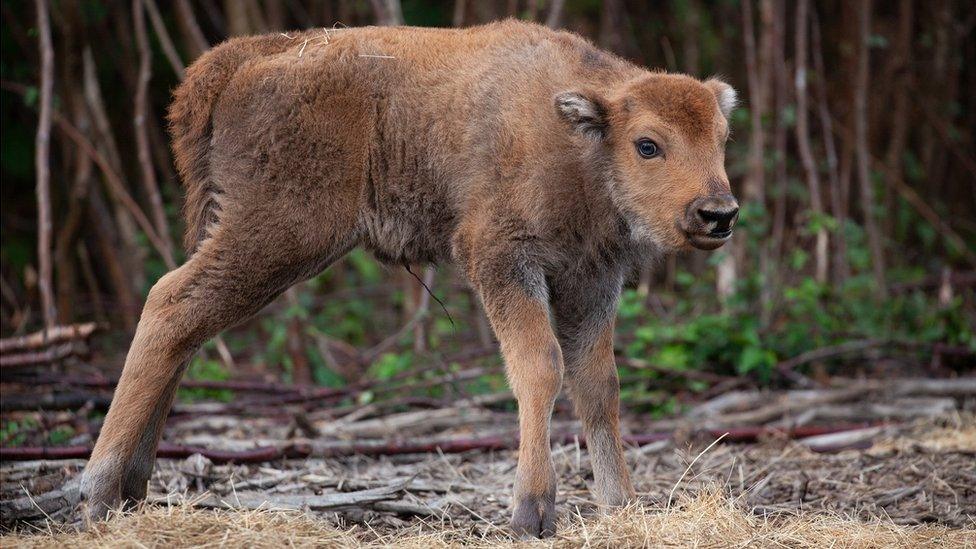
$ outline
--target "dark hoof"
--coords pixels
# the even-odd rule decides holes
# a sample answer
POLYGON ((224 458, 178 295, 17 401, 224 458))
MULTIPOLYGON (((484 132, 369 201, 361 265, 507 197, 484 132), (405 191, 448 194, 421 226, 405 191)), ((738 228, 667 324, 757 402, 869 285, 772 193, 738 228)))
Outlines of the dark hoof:
POLYGON ((80 482, 79 499, 79 509, 82 521, 87 524, 101 521, 107 518, 110 512, 121 508, 123 498, 121 477, 116 468, 103 466, 90 462, 82 474, 80 482))
POLYGON ((555 532, 555 522, 556 518, 554 498, 550 497, 527 497, 519 500, 515 507, 510 526, 514 534, 522 539, 544 538, 553 536, 555 532))

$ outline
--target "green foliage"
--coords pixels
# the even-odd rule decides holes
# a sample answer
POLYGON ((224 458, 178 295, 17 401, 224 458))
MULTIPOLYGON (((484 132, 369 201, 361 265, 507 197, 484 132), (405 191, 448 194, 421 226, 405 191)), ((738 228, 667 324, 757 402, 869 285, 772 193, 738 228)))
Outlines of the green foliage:
MULTIPOLYGON (((790 138, 784 159, 771 143, 776 128, 795 129, 797 107, 788 101, 779 109, 764 109, 766 201, 743 201, 736 241, 745 247, 734 294, 722 302, 715 294, 714 269, 730 252, 727 248, 707 256, 707 269, 679 259, 665 313, 648 306, 647 296, 628 289, 621 298, 617 334, 624 354, 652 363, 657 369, 620 372, 634 379, 623 386, 623 400, 653 415, 670 412, 680 406, 676 391, 702 392, 708 385, 682 373, 703 371, 746 376, 763 383, 775 381, 776 363, 815 348, 860 338, 926 343, 938 342, 975 347, 971 293, 940 306, 929 292, 901 293, 880 304, 875 298, 870 255, 863 227, 856 222, 862 215, 856 188, 843 197, 851 218, 843 220, 808 210, 810 197, 790 138), (825 286, 813 280, 813 237, 823 229, 847 242, 846 262, 854 274, 843 285, 825 286), (785 198, 787 217, 782 255, 771 255, 772 205, 785 198), (773 176, 784 162, 787 179, 773 176), (776 265, 762 266, 759 257, 772 258, 776 265)), ((391 273, 362 249, 355 249, 335 267, 299 287, 296 302, 280 300, 258 319, 224 336, 235 357, 288 379, 294 367, 288 328, 297 318, 305 337, 305 352, 316 384, 338 387, 346 382, 328 367, 319 346, 327 337, 367 350, 403 325, 404 292, 391 286, 391 273)), ((623 55, 653 67, 697 68, 698 76, 722 72, 743 91, 744 105, 732 113, 733 140, 728 144, 728 172, 737 192, 746 175, 751 115, 741 54, 742 34, 738 26, 726 24, 728 15, 739 17, 741 2, 725 0, 707 5, 689 0, 674 0, 647 8, 640 2, 622 5, 623 55)), ((28 306, 37 294, 26 281, 36 265, 33 149, 38 87, 30 84, 22 96, 5 95, 0 111, 4 133, 0 159, 4 182, 4 242, 0 250, 5 280, 12 279, 28 306)), ((474 304, 446 284, 433 286, 454 316, 452 323, 433 301, 425 324, 428 353, 413 352, 411 331, 368 367, 366 379, 387 380, 414 372, 408 382, 420 381, 472 366, 452 364, 434 370, 428 366, 455 349, 475 345, 474 304)), ((877 219, 885 222, 889 282, 909 282, 960 262, 962 253, 898 196, 874 203, 877 219)), ((919 136, 912 134, 900 158, 904 181, 921 193, 939 215, 949 215, 958 178, 930 183, 940 169, 918 146, 919 136)), ((131 90, 111 84, 124 67, 103 54, 115 45, 92 43, 106 105, 130 105, 111 112, 111 124, 123 139, 131 129, 131 90)), ((5 81, 26 84, 38 80, 34 59, 23 54, 12 33, 3 33, 0 70, 5 81)), ((599 20, 606 6, 599 0, 572 0, 564 5, 563 24, 604 41, 599 20)), ((450 26, 454 4, 425 0, 402 0, 403 15, 409 25, 450 26)), ((67 203, 72 164, 64 164, 64 138, 55 132, 52 197, 57 231, 67 203)), ((155 41, 151 106, 159 122, 176 77, 155 41)), ((946 121, 945 138, 965 149, 964 103, 949 100, 928 105, 946 121)), ((79 4, 86 35, 105 36, 115 14, 109 2, 86 1, 79 4)), ((210 345, 189 364, 187 379, 221 381, 231 377, 210 345)), ((145 274, 144 294, 168 270, 143 233, 137 232, 140 257, 145 274)), ((462 384, 464 392, 476 394, 502 390, 506 385, 500 368, 462 384)), ((37 425, 26 419, 4 424, 0 432, 6 444, 18 445, 37 425)), ((165 212, 177 234, 180 201, 178 186, 162 184, 165 212)), ((94 221, 86 217, 79 239, 100 267, 94 221)), ((180 389, 180 398, 230 400, 237 395, 227 390, 180 389)), ((811 72, 812 89, 844 92, 849 83, 811 72)), ((352 2, 348 24, 370 23, 373 15, 367 2, 352 2)), ((137 173, 131 145, 121 140, 122 175, 137 173)), ((931 51, 935 42, 929 28, 919 28, 913 46, 931 51)), ((77 81, 55 86, 55 111, 65 114, 64 93, 77 81)), ((873 187, 878 198, 893 192, 881 173, 874 173, 873 187)), ((494 10, 468 3, 468 23, 491 15, 494 10)), ((825 43, 828 66, 851 44, 825 43)), ((951 220, 967 244, 973 242, 971 222, 951 220)), ((872 34, 868 45, 877 50, 890 49, 888 35, 872 34)), ((131 194, 149 211, 137 178, 129 177, 131 194)), ((48 433, 51 442, 64 442, 74 434, 65 427, 48 433)), ((109 278, 99 267, 95 286, 109 295, 109 278)), ((92 196, 109 197, 96 169, 92 196)), ((444 383, 424 391, 437 397, 454 388, 444 383)), ((535 4, 535 19, 544 18, 550 2, 535 4)), ((828 166, 819 144, 814 143, 824 177, 828 166)), ((32 43, 37 35, 31 19, 23 26, 32 43)), ((529 6, 523 2, 518 17, 529 18, 529 6)), ((822 129, 812 115, 814 141, 822 129)), ((360 399, 368 402, 378 396, 366 391, 360 399)))
POLYGON ((0 430, 0 440, 6 446, 20 446, 25 442, 28 432, 37 427, 37 421, 29 417, 25 417, 18 420, 10 420, 4 421, 0 430))
POLYGON ((71 438, 76 434, 73 428, 69 426, 59 426, 48 433, 48 443, 53 446, 59 446, 66 445, 71 438))
POLYGON ((408 370, 413 364, 413 355, 408 351, 403 353, 385 353, 370 367, 370 374, 378 380, 387 380, 404 371, 408 370))
MULTIPOLYGON (((198 354, 191 362, 186 375, 188 380, 211 381, 225 381, 231 378, 230 374, 219 360, 203 358, 198 354)), ((226 402, 232 401, 234 394, 231 390, 224 389, 187 388, 180 388, 178 394, 181 399, 186 401, 215 400, 226 402)))
POLYGON ((660 368, 678 371, 703 370, 732 375, 748 375, 763 383, 770 381, 776 364, 782 360, 814 349, 855 339, 871 339, 912 343, 932 343, 939 342, 976 347, 974 329, 963 308, 963 300, 959 297, 946 306, 939 306, 923 293, 911 293, 891 297, 884 306, 878 306, 871 277, 865 274, 856 276, 838 290, 819 284, 811 278, 803 277, 795 284, 784 287, 776 297, 779 304, 769 322, 763 322, 762 313, 749 304, 753 298, 747 290, 731 298, 724 312, 696 315, 678 323, 646 314, 639 305, 644 299, 634 290, 625 291, 620 311, 622 333, 632 332, 633 338, 624 348, 628 356, 641 358, 660 368))

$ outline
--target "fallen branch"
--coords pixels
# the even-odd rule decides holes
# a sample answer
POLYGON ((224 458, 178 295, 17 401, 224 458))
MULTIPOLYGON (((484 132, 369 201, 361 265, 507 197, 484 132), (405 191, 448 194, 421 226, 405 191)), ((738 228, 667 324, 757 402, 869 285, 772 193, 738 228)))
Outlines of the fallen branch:
POLYGON ((41 349, 53 344, 71 340, 86 339, 98 330, 99 326, 93 322, 63 326, 56 326, 50 329, 38 331, 27 335, 0 339, 0 355, 18 351, 33 350, 41 349))
MULTIPOLYGON (((275 495, 271 497, 264 493, 249 492, 241 492, 222 497, 211 495, 200 498, 187 499, 186 502, 196 507, 223 509, 235 509, 298 510, 309 509, 317 511, 332 511, 346 508, 367 506, 378 502, 399 499, 410 480, 382 487, 352 492, 341 492, 319 495, 275 495)), ((173 503, 172 498, 164 496, 149 499, 154 503, 173 503)))
POLYGON ((71 512, 79 501, 79 482, 77 478, 69 481, 62 487, 36 496, 28 493, 23 497, 12 499, 3 498, 0 502, 0 514, 5 522, 40 517, 59 518, 59 515, 71 512))
POLYGON ((815 407, 860 399, 870 391, 871 387, 862 385, 849 388, 823 391, 809 391, 805 392, 795 391, 789 392, 779 397, 776 401, 756 409, 737 413, 727 413, 715 416, 707 423, 715 429, 719 429, 724 425, 747 425, 762 424, 815 407))
POLYGON ((776 369, 780 374, 801 386, 810 386, 814 383, 807 377, 793 371, 796 367, 812 362, 835 357, 854 352, 875 348, 884 344, 884 340, 866 339, 845 342, 837 345, 824 347, 805 352, 777 364, 776 369))
MULTIPOLYGON (((274 383, 251 381, 226 381, 182 380, 179 387, 201 389, 228 390, 239 392, 268 393, 269 397, 261 399, 255 398, 220 405, 220 413, 251 410, 261 406, 275 406, 289 404, 300 404, 308 402, 331 403, 343 398, 355 396, 364 391, 370 391, 379 394, 417 390, 441 383, 457 382, 476 377, 485 371, 474 368, 468 369, 414 382, 409 379, 444 366, 439 364, 405 371, 385 380, 364 381, 337 388, 310 385, 274 383)), ((35 385, 72 385, 93 388, 114 389, 118 379, 102 377, 62 376, 46 375, 20 378, 5 378, 5 381, 21 381, 35 385)), ((482 347, 447 355, 439 361, 445 364, 461 363, 494 355, 498 351, 493 347, 482 347)))
POLYGON ((733 377, 716 374, 702 370, 683 370, 681 371, 652 364, 640 359, 617 355, 616 354, 615 359, 618 365, 622 365, 637 370, 650 370, 668 376, 684 378, 714 383, 726 381, 733 377))
POLYGON ((976 350, 966 346, 951 345, 938 342, 934 343, 877 339, 865 339, 849 341, 839 344, 811 350, 780 362, 774 367, 780 374, 801 386, 808 387, 816 384, 812 380, 794 371, 798 367, 808 363, 832 358, 885 346, 895 347, 906 349, 927 351, 936 354, 948 355, 964 357, 976 357, 976 350))
MULTIPOLYGON (((359 507, 370 507, 377 510, 402 514, 414 514, 424 516, 435 516, 439 511, 421 506, 394 501, 401 498, 411 478, 389 485, 360 491, 315 495, 276 495, 269 498, 266 493, 240 492, 223 497, 210 494, 202 497, 175 499, 171 496, 152 496, 147 500, 151 503, 171 504, 183 502, 196 507, 223 509, 313 510, 320 511, 331 511, 359 507), (379 506, 380 502, 388 505, 379 506)), ((62 487, 37 496, 28 493, 24 497, 0 500, 0 510, 5 521, 47 517, 56 517, 72 512, 80 501, 79 482, 77 478, 70 481, 62 487)))
POLYGON ((12 411, 66 410, 79 408, 91 404, 92 408, 98 410, 107 410, 111 401, 109 397, 87 393, 72 392, 70 393, 36 394, 16 394, 4 397, 0 402, 0 410, 5 412, 12 411))
MULTIPOLYGON (((889 289, 893 294, 906 292, 923 289, 937 289, 947 280, 940 274, 929 276, 919 281, 911 282, 905 282, 892 284, 889 289)), ((948 283, 955 288, 966 287, 976 287, 976 271, 964 271, 962 272, 952 271, 948 278, 948 283)))
POLYGON ((834 452, 846 449, 862 449, 870 447, 873 439, 883 432, 883 427, 868 427, 868 428, 848 430, 841 432, 829 433, 808 437, 798 442, 815 452, 834 452))
MULTIPOLYGON (((266 446, 242 450, 224 450, 162 443, 157 453, 158 458, 185 458, 195 454, 200 454, 215 463, 261 463, 283 458, 300 459, 312 457, 329 458, 348 456, 385 456, 441 452, 447 454, 474 451, 510 450, 518 447, 518 437, 514 435, 476 438, 438 439, 418 438, 407 441, 394 441, 379 439, 352 441, 318 441, 299 439, 276 446, 266 446)), ((865 424, 846 424, 830 426, 802 426, 790 429, 780 429, 761 426, 701 430, 702 434, 715 438, 724 435, 723 442, 755 442, 764 437, 779 436, 794 439, 865 428, 865 424)), ((75 459, 88 458, 92 449, 87 446, 70 446, 66 447, 26 447, 0 448, 0 461, 75 459)), ((673 437, 673 431, 626 435, 622 438, 626 444, 640 446, 673 437)), ((553 436, 553 442, 560 444, 571 444, 577 441, 585 448, 585 439, 572 433, 553 436)))
POLYGON ((70 341, 49 347, 43 350, 0 355, 0 368, 18 368, 56 363, 72 356, 86 356, 89 351, 87 344, 81 341, 70 341))
POLYGON ((962 377, 946 379, 921 379, 908 378, 895 381, 893 393, 899 396, 936 396, 961 398, 976 396, 976 377, 962 377))

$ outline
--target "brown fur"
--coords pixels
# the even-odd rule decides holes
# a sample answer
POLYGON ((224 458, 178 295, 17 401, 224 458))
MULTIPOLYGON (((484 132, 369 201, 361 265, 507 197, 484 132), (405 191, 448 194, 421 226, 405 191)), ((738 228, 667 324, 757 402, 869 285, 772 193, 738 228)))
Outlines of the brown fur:
POLYGON ((186 186, 187 248, 193 252, 187 263, 163 277, 150 293, 112 405, 82 483, 93 517, 120 501, 143 497, 164 420, 186 363, 200 345, 221 330, 248 317, 293 284, 317 273, 358 244, 390 263, 456 261, 479 294, 500 342, 512 389, 519 402, 520 456, 515 485, 513 529, 524 535, 552 533, 556 482, 549 449, 549 415, 565 376, 589 441, 598 496, 607 504, 622 504, 633 497, 618 433, 618 387, 612 348, 613 317, 623 279, 637 262, 691 246, 714 248, 728 236, 714 237, 735 222, 712 222, 699 211, 734 207, 723 166, 728 113, 735 94, 720 81, 649 72, 599 50, 575 35, 510 21, 464 30, 366 28, 233 39, 200 57, 174 95, 169 117, 176 163, 186 186), (659 158, 640 158, 633 143, 640 138, 653 138, 665 151, 659 158))

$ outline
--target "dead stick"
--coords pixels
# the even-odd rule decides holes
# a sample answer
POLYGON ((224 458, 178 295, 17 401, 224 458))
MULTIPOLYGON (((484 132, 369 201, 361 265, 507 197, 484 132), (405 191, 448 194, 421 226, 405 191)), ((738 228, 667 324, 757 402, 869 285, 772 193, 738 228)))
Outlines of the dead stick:
POLYGON ((780 374, 802 386, 809 386, 813 384, 808 378, 793 371, 798 366, 815 361, 838 356, 852 352, 878 347, 885 342, 881 340, 868 339, 851 341, 840 344, 811 350, 776 364, 776 369, 780 374))
POLYGON ((811 362, 835 357, 854 352, 863 351, 883 346, 900 347, 910 349, 926 349, 938 354, 949 354, 959 356, 976 356, 976 351, 966 346, 955 346, 943 343, 933 343, 869 339, 864 339, 845 342, 840 344, 814 349, 780 362, 776 366, 776 370, 786 377, 803 385, 810 384, 808 379, 792 371, 799 366, 811 362))
POLYGON ((54 57, 48 11, 47 0, 35 0, 37 16, 41 67, 39 110, 39 117, 35 143, 36 192, 38 216, 38 287, 42 304, 42 317, 46 329, 53 328, 57 319, 52 283, 52 270, 51 245, 53 224, 50 197, 50 139, 53 105, 54 57))
POLYGON ((56 326, 50 329, 36 332, 22 336, 0 339, 0 355, 15 351, 39 349, 51 344, 74 339, 85 339, 92 335, 99 327, 95 322, 62 326, 56 326))
MULTIPOLYGON (((318 443, 311 441, 300 441, 280 446, 269 446, 240 451, 211 449, 162 443, 156 457, 181 459, 199 453, 215 463, 260 463, 283 458, 300 459, 309 457, 378 456, 441 452, 446 454, 482 450, 508 450, 518 448, 518 436, 495 436, 491 437, 400 441, 376 440, 318 443)), ((764 437, 779 435, 795 439, 866 428, 873 425, 861 423, 829 426, 802 426, 786 430, 757 426, 723 429, 710 429, 702 431, 710 437, 717 438, 724 435, 723 442, 753 443, 764 437)), ((24 447, 0 448, 0 461, 83 459, 89 457, 92 448, 86 446, 62 447, 24 447)), ((669 431, 623 436, 625 443, 639 446, 671 438, 674 434, 669 431)), ((563 434, 552 438, 558 444, 570 444, 578 440, 585 448, 585 438, 572 434, 563 434)))
POLYGON ((75 341, 69 341, 69 342, 58 344, 39 351, 31 351, 20 353, 13 353, 0 356, 0 368, 7 369, 52 364, 72 356, 83 356, 88 354, 88 347, 83 342, 75 341))

